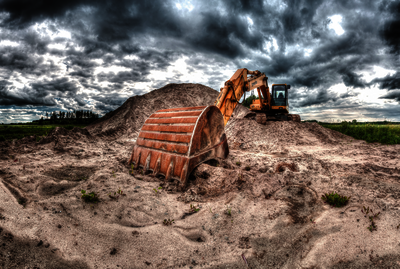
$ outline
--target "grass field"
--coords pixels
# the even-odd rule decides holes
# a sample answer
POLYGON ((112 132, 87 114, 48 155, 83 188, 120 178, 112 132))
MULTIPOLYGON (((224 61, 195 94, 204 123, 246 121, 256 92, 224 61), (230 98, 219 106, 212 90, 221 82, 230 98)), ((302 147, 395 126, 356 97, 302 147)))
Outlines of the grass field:
MULTIPOLYGON (((395 125, 389 124, 385 125, 377 124, 344 123, 336 124, 325 124, 320 122, 319 124, 323 126, 347 135, 359 140, 364 140, 369 143, 376 142, 384 144, 400 144, 400 125, 395 125)), ((89 124, 64 125, 54 124, 52 125, 0 125, 0 141, 18 139, 22 139, 23 137, 36 135, 37 141, 40 140, 40 136, 46 136, 49 132, 57 127, 62 127, 71 131, 74 127, 83 128, 89 124)))
POLYGON ((340 124, 330 124, 318 123, 322 126, 342 133, 352 137, 359 140, 364 140, 369 143, 378 142, 382 144, 400 144, 400 125, 387 124, 387 125, 370 124, 348 123, 345 122, 340 124))
POLYGON ((0 125, 0 141, 10 140, 17 139, 22 139, 23 137, 37 135, 37 142, 40 138, 40 136, 46 136, 49 132, 57 127, 62 127, 71 131, 74 127, 83 128, 87 126, 87 125, 0 125))

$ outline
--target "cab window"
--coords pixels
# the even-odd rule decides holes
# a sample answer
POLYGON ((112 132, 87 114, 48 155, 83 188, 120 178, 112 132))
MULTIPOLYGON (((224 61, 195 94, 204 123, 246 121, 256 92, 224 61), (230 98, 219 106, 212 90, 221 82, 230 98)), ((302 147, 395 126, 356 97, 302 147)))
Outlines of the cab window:
POLYGON ((273 87, 272 94, 272 105, 275 106, 287 106, 286 100, 286 96, 287 92, 286 87, 283 85, 277 85, 273 87))
POLYGON ((285 98, 286 91, 285 86, 274 86, 274 94, 273 98, 276 99, 278 98, 281 99, 285 98))

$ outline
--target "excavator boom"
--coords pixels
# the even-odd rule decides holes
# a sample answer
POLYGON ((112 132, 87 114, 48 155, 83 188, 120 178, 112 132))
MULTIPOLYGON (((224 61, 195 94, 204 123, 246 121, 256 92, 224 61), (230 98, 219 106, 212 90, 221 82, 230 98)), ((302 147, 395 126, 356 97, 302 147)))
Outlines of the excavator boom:
POLYGON ((257 70, 255 71, 250 71, 245 68, 242 69, 238 69, 230 79, 231 80, 226 81, 224 87, 220 89, 220 93, 214 104, 216 106, 220 109, 223 115, 224 119, 224 125, 226 125, 239 101, 245 93, 257 88, 260 95, 260 90, 264 96, 270 99, 268 88, 267 79, 268 79, 264 74, 257 70), (251 74, 250 78, 246 77, 251 74))

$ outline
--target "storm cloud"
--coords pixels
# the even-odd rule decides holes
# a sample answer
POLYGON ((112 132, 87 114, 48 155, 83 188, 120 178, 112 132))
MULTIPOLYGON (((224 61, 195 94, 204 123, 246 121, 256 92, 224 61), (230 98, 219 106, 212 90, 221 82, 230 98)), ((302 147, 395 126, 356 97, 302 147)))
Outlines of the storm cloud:
POLYGON ((380 99, 389 99, 397 101, 400 103, 400 90, 396 90, 398 91, 393 91, 388 93, 388 94, 385 95, 380 97, 380 99))
MULTIPOLYGON (((0 110, 7 109, 12 106, 16 109, 40 109, 49 110, 93 109, 96 113, 103 114, 118 107, 128 98, 137 94, 143 94, 169 83, 201 83, 218 90, 239 67, 263 71, 269 78, 269 83, 286 83, 291 85, 290 102, 293 113, 299 113, 305 109, 320 109, 346 105, 357 107, 360 99, 367 100, 370 93, 374 95, 370 100, 379 100, 382 104, 371 104, 378 111, 385 101, 392 101, 399 105, 400 73, 399 51, 400 47, 400 1, 329 1, 325 0, 249 1, 192 1, 188 0, 172 1, 108 1, 102 0, 42 1, 2 0, 0 5, 0 110)), ((398 114, 389 114, 395 120, 400 121, 398 114)), ((11 122, 8 118, 2 117, 3 113, 0 117, 0 121, 11 122)), ((302 119, 310 119, 314 115, 309 113, 302 119)), ((375 118, 370 112, 366 120, 375 118)), ((337 118, 343 117, 337 108, 337 118)))
POLYGON ((382 89, 393 90, 400 89, 400 72, 396 72, 394 75, 390 75, 383 78, 375 79, 373 80, 371 84, 375 84, 375 83, 379 84, 379 88, 382 89))

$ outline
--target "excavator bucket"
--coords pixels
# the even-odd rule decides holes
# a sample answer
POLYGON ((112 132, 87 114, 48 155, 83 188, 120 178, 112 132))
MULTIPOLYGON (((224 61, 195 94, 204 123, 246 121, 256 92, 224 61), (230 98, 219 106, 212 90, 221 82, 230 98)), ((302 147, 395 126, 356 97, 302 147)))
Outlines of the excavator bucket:
POLYGON ((142 167, 144 172, 152 171, 153 176, 160 174, 165 176, 165 181, 169 181, 173 178, 179 180, 181 189, 186 186, 187 179, 194 168, 201 163, 211 159, 225 159, 229 153, 226 135, 224 131, 224 119, 222 114, 216 106, 202 106, 200 107, 192 107, 165 109, 157 111, 146 120, 141 129, 129 161, 129 164, 133 163, 136 169, 142 167))

